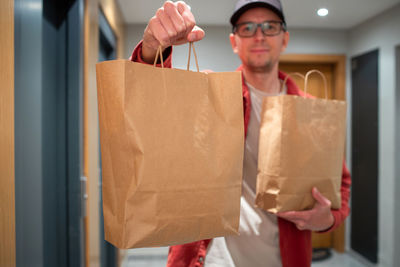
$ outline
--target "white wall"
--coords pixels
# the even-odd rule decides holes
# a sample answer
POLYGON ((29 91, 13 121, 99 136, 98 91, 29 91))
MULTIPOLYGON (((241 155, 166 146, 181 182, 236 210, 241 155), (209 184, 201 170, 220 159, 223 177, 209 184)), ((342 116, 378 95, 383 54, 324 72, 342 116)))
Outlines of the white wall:
POLYGON ((396 102, 396 95, 395 82, 396 78, 395 63, 395 47, 400 44, 400 4, 386 12, 356 27, 350 31, 349 40, 349 57, 360 55, 375 49, 379 49, 379 69, 378 78, 379 82, 378 95, 379 99, 378 103, 379 109, 378 115, 379 125, 379 189, 378 193, 379 195, 378 212, 379 210, 378 231, 379 235, 378 244, 379 249, 378 260, 381 266, 395 266, 394 261, 395 253, 394 248, 396 243, 400 242, 394 238, 395 226, 395 182, 396 176, 395 172, 396 168, 395 154, 396 102))
POLYGON ((347 34, 345 30, 332 30, 310 29, 300 29, 296 28, 292 29, 289 28, 290 38, 289 44, 287 48, 286 53, 303 54, 346 54, 348 49, 348 38, 347 34))

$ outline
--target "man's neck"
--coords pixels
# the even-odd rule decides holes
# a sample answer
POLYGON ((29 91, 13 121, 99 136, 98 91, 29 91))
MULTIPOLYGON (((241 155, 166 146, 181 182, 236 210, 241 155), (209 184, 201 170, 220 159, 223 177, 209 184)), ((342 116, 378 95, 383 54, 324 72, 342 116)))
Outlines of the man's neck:
POLYGON ((278 77, 278 69, 277 67, 272 70, 269 72, 254 72, 250 70, 244 66, 243 69, 243 74, 246 81, 246 82, 250 84, 257 89, 265 92, 271 94, 277 94, 280 92, 281 88, 281 84, 278 77))

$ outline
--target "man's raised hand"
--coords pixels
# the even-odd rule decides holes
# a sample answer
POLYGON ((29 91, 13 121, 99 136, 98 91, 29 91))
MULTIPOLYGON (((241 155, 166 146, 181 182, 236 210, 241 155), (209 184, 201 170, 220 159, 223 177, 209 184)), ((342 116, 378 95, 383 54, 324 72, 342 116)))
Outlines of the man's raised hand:
POLYGON ((174 2, 170 1, 166 1, 162 7, 158 9, 155 15, 150 20, 144 32, 143 40, 142 53, 143 60, 149 63, 153 63, 159 44, 164 49, 170 46, 183 44, 189 42, 193 42, 201 40, 205 34, 203 30, 196 26, 195 18, 190 10, 190 7, 183 1, 174 2))

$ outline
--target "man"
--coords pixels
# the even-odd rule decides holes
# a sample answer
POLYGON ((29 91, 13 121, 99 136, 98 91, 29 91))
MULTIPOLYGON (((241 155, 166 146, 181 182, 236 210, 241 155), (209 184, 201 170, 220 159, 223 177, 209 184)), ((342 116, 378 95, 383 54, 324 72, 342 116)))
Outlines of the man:
MULTIPOLYGON (((246 267, 263 266, 277 266, 294 267, 311 266, 311 231, 331 232, 342 223, 349 213, 348 203, 350 187, 350 176, 344 164, 343 168, 342 185, 341 189, 342 207, 338 210, 332 210, 330 201, 320 194, 315 187, 311 192, 316 201, 314 208, 307 211, 282 212, 276 215, 270 214, 254 207, 255 189, 257 170, 258 144, 262 97, 282 94, 303 95, 291 79, 288 79, 286 85, 281 86, 286 75, 278 70, 279 57, 289 43, 289 34, 286 29, 286 24, 280 0, 239 0, 231 19, 233 32, 230 36, 232 48, 242 61, 242 65, 237 69, 243 73, 243 92, 245 131, 246 137, 243 171, 243 194, 241 199, 240 236, 232 236, 199 241, 170 248, 167 266, 242 266, 246 267)), ((171 46, 201 40, 204 36, 204 31, 196 26, 193 14, 184 2, 173 3, 168 1, 156 13, 149 23, 144 33, 143 40, 134 50, 131 60, 146 63, 153 63, 159 44, 163 47, 166 66, 171 67, 171 46)))

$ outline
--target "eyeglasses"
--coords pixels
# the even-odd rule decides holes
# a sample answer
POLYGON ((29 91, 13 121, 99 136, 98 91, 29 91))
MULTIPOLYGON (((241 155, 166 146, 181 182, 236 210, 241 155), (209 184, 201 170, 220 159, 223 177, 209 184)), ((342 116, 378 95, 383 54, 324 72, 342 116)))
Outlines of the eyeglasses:
POLYGON ((258 24, 253 22, 246 22, 240 23, 234 26, 233 29, 233 33, 237 34, 241 37, 250 37, 254 36, 257 31, 258 27, 260 27, 262 31, 265 36, 274 36, 279 34, 282 30, 286 32, 286 25, 284 22, 280 21, 266 21, 258 24))

